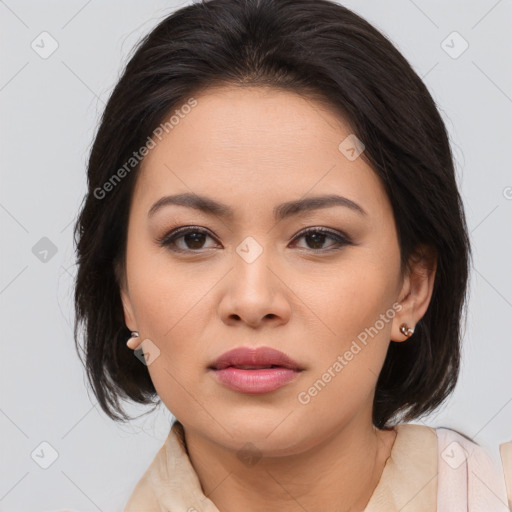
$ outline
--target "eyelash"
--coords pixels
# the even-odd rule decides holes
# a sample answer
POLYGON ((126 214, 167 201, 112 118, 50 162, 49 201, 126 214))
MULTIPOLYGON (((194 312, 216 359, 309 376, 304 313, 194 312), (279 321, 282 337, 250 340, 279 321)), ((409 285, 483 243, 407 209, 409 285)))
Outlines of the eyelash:
MULTIPOLYGON (((206 230, 197 226, 186 226, 174 230, 163 235, 156 240, 160 246, 165 247, 174 252, 189 253, 198 253, 203 249, 180 249, 176 248, 176 240, 190 233, 199 233, 204 234, 215 240, 215 238, 206 230)), ((326 235, 337 243, 339 247, 327 249, 317 249, 301 248, 309 251, 320 253, 330 252, 342 249, 341 247, 349 245, 355 245, 348 236, 333 230, 321 227, 312 227, 300 232, 291 240, 294 241, 313 233, 320 233, 326 235)))

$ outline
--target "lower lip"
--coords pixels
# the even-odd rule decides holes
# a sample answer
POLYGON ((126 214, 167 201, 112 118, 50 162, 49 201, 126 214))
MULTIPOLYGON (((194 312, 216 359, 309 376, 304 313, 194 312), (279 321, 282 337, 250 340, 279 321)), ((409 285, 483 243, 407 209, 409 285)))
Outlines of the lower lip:
POLYGON ((251 370, 229 367, 222 370, 212 370, 221 383, 236 391, 255 394, 271 392, 283 386, 298 376, 301 371, 286 368, 258 369, 251 370))

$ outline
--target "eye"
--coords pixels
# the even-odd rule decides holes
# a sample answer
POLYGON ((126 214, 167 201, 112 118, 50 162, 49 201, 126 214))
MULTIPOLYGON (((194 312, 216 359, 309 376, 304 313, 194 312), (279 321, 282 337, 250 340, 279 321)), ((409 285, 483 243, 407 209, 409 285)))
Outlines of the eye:
POLYGON ((328 229, 326 228, 319 227, 315 228, 310 228, 298 234, 294 239, 295 240, 302 238, 306 240, 308 245, 312 245, 314 247, 306 247, 306 249, 312 249, 313 251, 320 252, 335 250, 341 246, 349 245, 353 245, 353 242, 345 235, 339 232, 328 229), (327 239, 334 240, 335 243, 327 247, 322 247, 327 239), (334 245, 334 249, 331 247, 334 245))
POLYGON ((209 237, 213 239, 205 229, 194 226, 187 226, 170 232, 157 240, 159 245, 168 247, 172 250, 178 252, 184 252, 195 251, 199 249, 203 249, 202 245, 204 242, 205 238, 209 237), (177 243, 180 239, 183 239, 181 244, 177 243))

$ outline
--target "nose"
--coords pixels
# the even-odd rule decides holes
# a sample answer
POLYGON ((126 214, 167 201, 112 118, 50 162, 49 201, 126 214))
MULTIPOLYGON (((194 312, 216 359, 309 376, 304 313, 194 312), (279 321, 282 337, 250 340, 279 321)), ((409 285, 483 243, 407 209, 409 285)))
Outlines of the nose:
POLYGON ((218 311, 222 321, 228 325, 235 325, 239 323, 244 323, 253 328, 257 328, 266 325, 276 326, 286 324, 289 320, 291 312, 290 296, 291 292, 287 285, 282 271, 275 261, 271 262, 267 250, 263 251, 254 261, 247 261, 238 254, 234 254, 233 268, 223 281, 222 297, 218 307, 218 311))

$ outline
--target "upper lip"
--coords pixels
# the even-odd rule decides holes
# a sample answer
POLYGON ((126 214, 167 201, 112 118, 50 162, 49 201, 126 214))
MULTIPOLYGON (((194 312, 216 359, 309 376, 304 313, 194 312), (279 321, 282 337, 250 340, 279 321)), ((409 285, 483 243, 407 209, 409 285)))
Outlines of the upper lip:
POLYGON ((292 369, 300 371, 303 370, 298 363, 282 352, 269 347, 260 347, 256 348, 244 347, 240 347, 228 351, 215 360, 209 368, 217 370, 226 368, 232 366, 278 366, 292 369))

